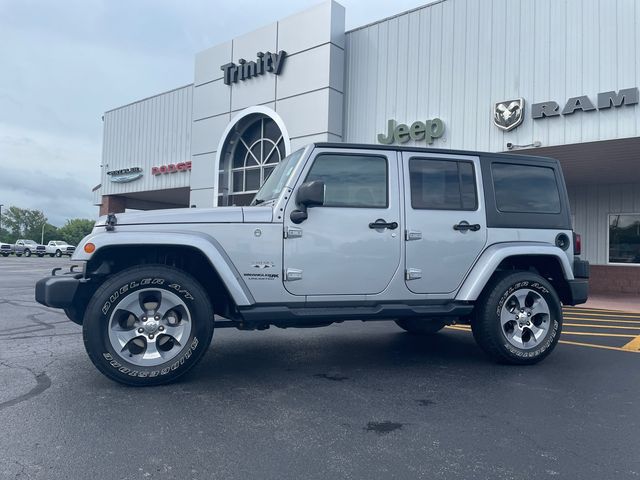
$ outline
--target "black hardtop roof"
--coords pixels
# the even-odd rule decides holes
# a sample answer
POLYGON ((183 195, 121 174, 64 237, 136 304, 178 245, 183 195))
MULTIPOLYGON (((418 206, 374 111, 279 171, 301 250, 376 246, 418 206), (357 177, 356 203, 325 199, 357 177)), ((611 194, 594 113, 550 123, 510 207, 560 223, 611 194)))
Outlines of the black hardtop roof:
POLYGON ((557 160, 551 157, 529 155, 513 153, 489 152, 432 148, 408 146, 370 144, 344 143, 332 142, 315 142, 314 146, 320 148, 357 149, 377 150, 386 151, 397 151, 423 153, 427 153, 477 156, 481 158, 490 156, 493 159, 497 158, 519 162, 526 161, 528 162, 535 161, 548 164, 548 163, 559 164, 557 160))

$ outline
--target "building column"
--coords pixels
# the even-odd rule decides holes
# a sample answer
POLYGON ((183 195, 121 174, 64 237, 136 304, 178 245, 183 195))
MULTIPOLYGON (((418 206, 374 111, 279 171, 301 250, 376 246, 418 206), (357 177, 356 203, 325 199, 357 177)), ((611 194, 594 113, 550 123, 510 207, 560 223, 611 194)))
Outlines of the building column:
POLYGON ((109 214, 110 213, 124 213, 126 208, 126 198, 121 196, 113 195, 103 195, 102 198, 102 202, 99 213, 100 216, 109 214))

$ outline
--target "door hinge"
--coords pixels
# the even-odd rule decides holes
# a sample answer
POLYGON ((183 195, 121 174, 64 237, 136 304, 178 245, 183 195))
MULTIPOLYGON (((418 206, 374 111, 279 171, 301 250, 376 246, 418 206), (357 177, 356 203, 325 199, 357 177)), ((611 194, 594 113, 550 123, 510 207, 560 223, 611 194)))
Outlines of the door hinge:
POLYGON ((287 281, 292 281, 301 280, 303 276, 303 271, 299 269, 289 268, 287 268, 285 277, 287 281))
POLYGON ((293 227, 287 227, 284 232, 284 237, 285 239, 292 238, 301 238, 303 235, 303 231, 301 228, 293 227))
POLYGON ((414 230, 406 230, 405 233, 405 240, 408 241, 418 240, 422 239, 422 234, 420 231, 414 230))
POLYGON ((408 268, 405 273, 405 278, 407 281, 412 280, 421 279, 422 277, 422 271, 421 269, 413 268, 408 268))

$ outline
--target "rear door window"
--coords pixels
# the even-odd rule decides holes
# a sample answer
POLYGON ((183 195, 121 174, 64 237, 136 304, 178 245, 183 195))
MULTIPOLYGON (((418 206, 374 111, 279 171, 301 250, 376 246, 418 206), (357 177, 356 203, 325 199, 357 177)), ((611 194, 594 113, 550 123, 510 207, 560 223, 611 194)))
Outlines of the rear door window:
POLYGON ((561 205, 559 192, 554 169, 548 167, 494 162, 491 167, 495 193, 496 207, 500 212, 513 213, 528 213, 557 214, 561 212, 561 205))
POLYGON ((417 209, 444 210, 477 210, 477 203, 476 184, 473 163, 465 161, 424 159, 418 158, 410 158, 409 167, 412 208, 417 209))

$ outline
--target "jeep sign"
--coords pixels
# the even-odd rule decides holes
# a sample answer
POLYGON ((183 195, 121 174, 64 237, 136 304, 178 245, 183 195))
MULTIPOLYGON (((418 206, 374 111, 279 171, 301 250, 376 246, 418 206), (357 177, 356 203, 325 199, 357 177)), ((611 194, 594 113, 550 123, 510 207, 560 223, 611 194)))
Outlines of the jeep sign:
POLYGON ((387 129, 387 134, 382 133, 377 135, 378 142, 384 144, 401 143, 405 143, 411 139, 417 141, 426 140, 426 144, 432 144, 436 138, 440 138, 444 134, 445 128, 444 122, 439 117, 425 122, 419 121, 414 122, 409 126, 405 124, 400 124, 396 125, 396 121, 392 119, 388 120, 387 129))

